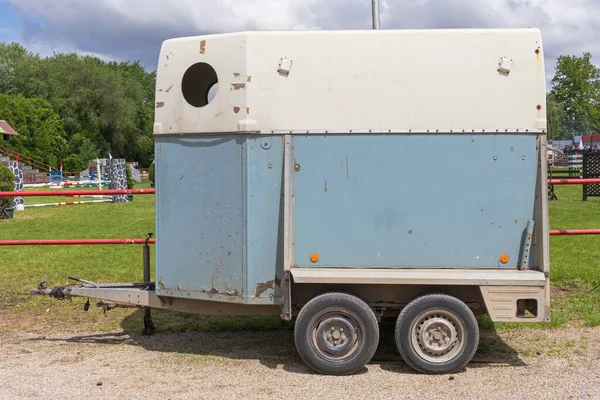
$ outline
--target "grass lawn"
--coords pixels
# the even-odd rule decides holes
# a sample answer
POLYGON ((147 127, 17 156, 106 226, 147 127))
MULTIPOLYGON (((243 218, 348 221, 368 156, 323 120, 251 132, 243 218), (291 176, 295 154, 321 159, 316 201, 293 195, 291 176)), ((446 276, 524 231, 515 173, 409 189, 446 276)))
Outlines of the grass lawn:
MULTIPOLYGON (((115 309, 104 315, 101 310, 93 307, 86 314, 80 310, 85 299, 61 302, 45 297, 32 297, 27 294, 42 279, 49 278, 52 286, 68 284, 67 275, 98 282, 117 282, 138 281, 142 280, 142 247, 138 245, 116 246, 24 246, 0 247, 0 331, 18 328, 25 330, 43 330, 47 329, 73 331, 94 330, 111 330, 121 327, 127 331, 139 331, 141 327, 141 312, 133 310, 115 309)), ((0 220, 0 239, 143 238, 149 232, 154 232, 154 195, 136 195, 134 202, 118 204, 95 204, 60 207, 30 208, 23 212, 17 212, 14 220, 0 220)), ((591 292, 592 288, 600 283, 600 236, 551 237, 552 324, 527 324, 534 327, 579 326, 600 326, 600 288, 591 292)), ((556 186, 556 192, 559 200, 550 202, 550 225, 552 229, 581 228, 600 228, 600 197, 581 202, 581 186, 556 186)), ((180 331, 194 329, 277 329, 291 326, 274 317, 249 318, 205 317, 168 312, 153 311, 154 319, 158 329, 165 331, 180 331)), ((26 204, 74 200, 60 197, 26 198, 26 204)), ((498 329, 506 329, 525 324, 495 324, 498 329)), ((482 328, 491 327, 490 319, 480 318, 482 328)), ((144 183, 135 188, 147 188, 150 184, 144 183)))

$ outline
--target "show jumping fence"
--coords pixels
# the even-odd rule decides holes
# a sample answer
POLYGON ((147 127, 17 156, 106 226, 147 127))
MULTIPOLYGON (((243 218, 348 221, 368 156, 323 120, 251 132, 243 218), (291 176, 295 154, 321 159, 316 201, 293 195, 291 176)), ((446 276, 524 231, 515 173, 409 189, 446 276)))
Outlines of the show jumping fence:
MULTIPOLYGON (((98 175, 87 175, 98 179, 81 179, 77 181, 73 181, 63 180, 63 171, 51 171, 50 174, 54 174, 50 182, 36 183, 25 183, 23 177, 23 164, 19 161, 8 160, 8 166, 15 175, 14 184, 14 192, 20 192, 14 198, 10 208, 20 211, 30 207, 43 207, 102 203, 108 203, 107 198, 100 193, 104 186, 108 186, 109 190, 122 190, 127 188, 127 176, 126 171, 127 165, 124 159, 110 159, 108 165, 108 175, 102 173, 99 160, 97 160, 96 171, 98 175), (70 196, 68 189, 97 188, 99 189, 88 196, 99 201, 75 201, 25 205, 24 197, 31 196, 22 191, 25 189, 38 188, 47 188, 55 190, 57 193, 51 195, 66 196, 70 196)), ((131 196, 121 195, 112 195, 112 203, 128 202, 134 199, 131 196)), ((36 192, 45 194, 38 194, 38 196, 45 195, 50 195, 46 192, 36 192)))

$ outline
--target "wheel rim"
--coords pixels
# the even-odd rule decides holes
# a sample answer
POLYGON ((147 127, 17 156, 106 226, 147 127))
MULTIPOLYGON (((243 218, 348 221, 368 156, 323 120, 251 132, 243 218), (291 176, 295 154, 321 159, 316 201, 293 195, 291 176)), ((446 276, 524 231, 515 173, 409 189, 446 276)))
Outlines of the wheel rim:
POLYGON ((411 334, 410 339, 412 347, 420 357, 429 362, 434 363, 444 363, 451 360, 461 353, 465 346, 465 330, 463 322, 454 314, 448 311, 440 309, 435 309, 423 312, 418 317, 414 319, 410 329, 411 334))
POLYGON ((325 312, 316 317, 312 325, 312 337, 311 344, 316 353, 322 358, 331 362, 343 362, 353 357, 356 353, 359 347, 360 340, 362 339, 361 328, 355 317, 348 313, 338 311, 333 312, 325 312))

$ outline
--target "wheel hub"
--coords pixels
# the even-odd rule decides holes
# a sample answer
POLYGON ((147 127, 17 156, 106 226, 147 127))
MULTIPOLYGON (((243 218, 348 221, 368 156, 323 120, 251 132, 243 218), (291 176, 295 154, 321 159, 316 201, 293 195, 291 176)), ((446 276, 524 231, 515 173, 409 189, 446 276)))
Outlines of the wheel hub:
POLYGON ((418 334, 423 349, 428 352, 433 353, 445 353, 453 346, 457 339, 457 333, 455 327, 447 320, 443 318, 437 317, 425 321, 421 327, 418 334))
POLYGON ((355 330, 351 322, 344 318, 340 317, 332 317, 322 320, 318 328, 316 337, 318 347, 325 352, 338 357, 343 356, 351 351, 357 338, 355 330))

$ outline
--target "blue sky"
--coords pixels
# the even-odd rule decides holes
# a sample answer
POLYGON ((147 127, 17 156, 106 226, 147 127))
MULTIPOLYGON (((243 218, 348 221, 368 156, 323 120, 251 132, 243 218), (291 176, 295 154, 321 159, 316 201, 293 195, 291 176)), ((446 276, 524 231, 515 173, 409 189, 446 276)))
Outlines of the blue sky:
MULTIPOLYGON (((79 0, 0 0, 0 41, 17 41, 30 50, 45 56, 58 52, 76 52, 82 55, 94 55, 106 60, 139 60, 147 69, 154 70, 162 40, 175 37, 248 30, 370 29, 371 17, 371 0, 79 0)), ((560 55, 579 55, 588 50, 594 55, 593 62, 600 64, 600 0, 381 0, 381 29, 426 28, 509 28, 536 27, 542 30, 548 79, 552 78, 556 58, 560 55)))
POLYGON ((13 7, 9 2, 4 0, 0 0, 0 41, 5 42, 15 41, 19 41, 20 34, 21 30, 21 24, 13 7))

